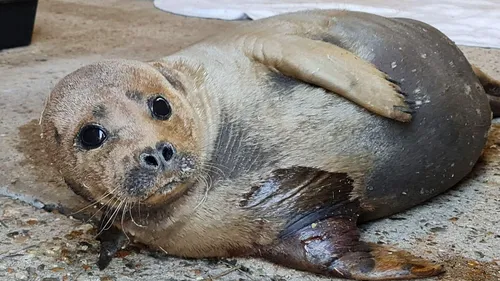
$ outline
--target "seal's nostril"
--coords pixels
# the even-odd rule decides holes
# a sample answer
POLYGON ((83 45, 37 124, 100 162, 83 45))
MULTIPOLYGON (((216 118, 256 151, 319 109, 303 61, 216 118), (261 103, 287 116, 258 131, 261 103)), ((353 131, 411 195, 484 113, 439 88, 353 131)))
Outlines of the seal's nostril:
POLYGON ((156 169, 160 166, 160 162, 158 158, 151 154, 143 153, 140 157, 141 161, 141 165, 146 168, 152 169, 156 169))
POLYGON ((145 163, 151 166, 158 166, 159 164, 155 157, 151 156, 146 156, 144 159, 145 163))
POLYGON ((162 150, 161 152, 163 157, 165 161, 167 161, 171 160, 174 154, 174 151, 171 145, 165 145, 162 150))

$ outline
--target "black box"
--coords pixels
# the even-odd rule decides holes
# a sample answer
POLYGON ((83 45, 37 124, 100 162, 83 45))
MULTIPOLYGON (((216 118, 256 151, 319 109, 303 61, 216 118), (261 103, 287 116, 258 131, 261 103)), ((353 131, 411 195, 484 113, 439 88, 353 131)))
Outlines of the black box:
POLYGON ((31 44, 32 37, 38 0, 0 0, 0 50, 3 49, 24 46, 31 44))

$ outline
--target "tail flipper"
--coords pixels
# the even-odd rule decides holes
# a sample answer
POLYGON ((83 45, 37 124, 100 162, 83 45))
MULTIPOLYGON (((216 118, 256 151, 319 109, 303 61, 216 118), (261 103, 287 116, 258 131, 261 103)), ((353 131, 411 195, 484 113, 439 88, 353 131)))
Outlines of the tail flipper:
POLYGON ((473 65, 472 67, 474 72, 479 79, 488 97, 490 104, 491 109, 493 113, 493 117, 500 117, 500 82, 482 71, 479 67, 473 65))

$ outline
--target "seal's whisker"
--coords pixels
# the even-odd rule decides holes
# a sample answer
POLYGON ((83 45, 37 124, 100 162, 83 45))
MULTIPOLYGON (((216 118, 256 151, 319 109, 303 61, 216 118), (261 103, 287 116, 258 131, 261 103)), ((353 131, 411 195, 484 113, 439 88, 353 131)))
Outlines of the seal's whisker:
MULTIPOLYGON (((202 182, 204 184, 204 188, 206 191, 206 187, 207 183, 204 178, 203 176, 198 176, 194 179, 198 182, 202 182)), ((201 202, 203 202, 205 196, 203 196, 197 204, 193 210, 195 210, 200 206, 201 202)))
MULTIPOLYGON (((146 226, 138 224, 134 219, 133 216, 132 209, 135 205, 135 201, 134 203, 131 203, 129 207, 129 213, 131 220, 133 223, 135 225, 142 228, 146 226)), ((140 217, 140 211, 139 213, 139 219, 140 217)), ((140 203, 139 201, 139 205, 140 207, 140 203)))
MULTIPOLYGON (((212 174, 210 169, 200 169, 200 176, 206 177, 206 178, 210 177, 211 182, 213 178, 212 179, 212 174)), ((214 175, 217 177, 219 176, 223 178, 223 176, 219 174, 214 175)))
MULTIPOLYGON (((205 185, 205 190, 204 195, 200 201, 196 206, 194 209, 195 210, 201 206, 206 200, 208 198, 208 194, 214 184, 214 181, 211 175, 210 174, 211 170, 207 169, 202 169, 202 173, 206 174, 204 175, 200 175, 195 179, 198 181, 203 181, 205 185)), ((222 174, 222 177, 224 177, 224 174, 222 174)))
POLYGON ((124 220, 126 212, 127 205, 130 204, 125 200, 124 206, 122 212, 121 223, 122 231, 127 239, 128 240, 130 241, 130 239, 125 230, 124 224, 124 220))
POLYGON ((209 174, 207 174, 206 177, 207 183, 208 181, 207 188, 209 188, 210 189, 214 183, 213 177, 209 174))
MULTIPOLYGON (((112 215, 115 210, 116 210, 115 207, 116 204, 119 204, 119 201, 117 200, 110 206, 107 204, 106 209, 104 216, 104 218, 108 218, 109 219, 111 217, 110 214, 112 215)), ((113 199, 118 199, 116 198, 118 197, 114 197, 113 199)))
POLYGON ((111 195, 111 193, 110 192, 106 192, 101 198, 90 204, 70 214, 72 216, 77 214, 85 210, 98 204, 107 197, 111 195))
POLYGON ((198 182, 201 182, 199 181, 203 182, 203 183, 205 187, 209 184, 208 183, 206 179, 206 178, 201 175, 197 175, 199 176, 196 176, 195 180, 198 182))
POLYGON ((212 187, 214 183, 214 181, 211 175, 209 174, 207 174, 206 177, 207 182, 206 189, 206 193, 208 197, 208 193, 212 187))
POLYGON ((95 212, 94 213, 87 221, 86 219, 86 223, 90 222, 102 209, 106 207, 106 205, 103 205, 95 212))
POLYGON ((195 207, 193 210, 195 210, 199 207, 205 202, 208 197, 208 193, 210 189, 210 185, 207 181, 206 178, 202 177, 198 176, 200 177, 197 177, 197 180, 200 180, 204 182, 206 187, 205 186, 205 190, 204 195, 200 201, 195 207))
MULTIPOLYGON (((210 172, 212 171, 214 172, 218 172, 220 176, 224 178, 225 177, 225 173, 224 172, 219 166, 222 166, 218 164, 207 163, 203 165, 206 166, 203 168, 208 168, 209 173, 210 172)), ((224 167, 221 168, 229 169, 230 168, 224 167)))
MULTIPOLYGON (((74 215, 79 213, 87 209, 100 203, 106 198, 114 193, 117 189, 117 187, 111 191, 109 191, 105 192, 103 196, 94 202, 83 208, 77 211, 70 215, 74 215)), ((85 188, 89 189, 89 187, 84 184, 83 184, 85 188)), ((93 217, 92 215, 91 219, 93 217)), ((102 210, 102 207, 101 208, 102 210)))
POLYGON ((98 235, 104 231, 109 230, 113 224, 117 216, 122 205, 123 203, 124 205, 124 201, 120 201, 122 202, 118 203, 118 207, 116 208, 112 214, 108 219, 104 227, 103 227, 98 235))
POLYGON ((141 210, 141 202, 138 202, 138 214, 140 219, 142 219, 141 210))
MULTIPOLYGON (((207 194, 210 190, 214 185, 214 180, 210 173, 210 172, 214 170, 207 170, 209 171, 206 173, 206 177, 210 180, 210 184, 207 185, 207 194)), ((227 178, 226 177, 225 173, 221 170, 219 168, 220 174, 217 174, 223 178, 227 178)), ((213 166, 213 168, 218 168, 215 166, 213 166)))
POLYGON ((208 174, 207 177, 203 177, 203 180, 205 184, 205 186, 207 190, 210 189, 211 185, 213 184, 213 180, 211 176, 211 175, 208 174))
MULTIPOLYGON (((110 191, 107 191, 103 196, 94 203, 92 205, 98 204, 100 203, 102 204, 102 201, 106 199, 108 196, 113 195, 113 193, 119 188, 117 187, 110 191)), ((112 196, 107 202, 102 205, 104 206, 110 204, 108 203, 114 199, 114 196, 112 196)), ((102 209, 102 207, 98 210, 98 211, 102 209)))
POLYGON ((200 168, 202 175, 203 173, 205 177, 209 178, 212 183, 214 182, 213 177, 213 176, 223 178, 223 179, 227 177, 226 176, 222 169, 221 169, 216 166, 212 164, 208 164, 209 163, 206 164, 200 168))
MULTIPOLYGON (((93 218, 104 208, 106 208, 106 216, 108 212, 109 214, 110 209, 109 207, 109 203, 117 197, 111 193, 113 193, 113 191, 110 192, 113 196, 97 210, 96 211, 87 221, 88 222, 93 218)), ((116 188, 115 189, 116 191, 116 188)))
MULTIPOLYGON (((103 219, 109 217, 108 214, 109 214, 116 203, 116 201, 111 207, 108 205, 107 204, 102 207, 107 207, 106 210, 107 211, 103 214, 103 218, 101 220, 99 227, 99 231, 96 235, 97 238, 104 230, 103 223, 103 219)), ((117 197, 113 196, 113 198, 109 200, 111 200, 117 197)), ((105 226, 107 224, 106 222, 105 226)), ((95 214, 94 215, 95 217, 95 214)), ((109 222, 109 219, 108 220, 109 222)))
POLYGON ((111 199, 116 201, 111 204, 113 205, 109 205, 109 203, 106 204, 106 211, 104 215, 104 218, 109 218, 111 217, 110 214, 113 215, 114 211, 116 210, 115 205, 120 204, 120 201, 119 201, 117 196, 115 196, 111 199))
POLYGON ((204 184, 204 188, 208 190, 209 190, 211 185, 213 185, 214 181, 209 171, 207 170, 203 170, 195 179, 196 182, 198 182, 202 181, 204 184))

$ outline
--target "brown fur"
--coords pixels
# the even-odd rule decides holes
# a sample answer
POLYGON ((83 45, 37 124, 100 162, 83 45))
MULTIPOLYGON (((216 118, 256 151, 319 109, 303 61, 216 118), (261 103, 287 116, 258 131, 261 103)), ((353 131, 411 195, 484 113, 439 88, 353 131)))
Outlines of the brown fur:
MULTIPOLYGON (((151 65, 137 63, 121 64, 120 71, 116 71, 114 62, 105 62, 85 67, 63 79, 55 88, 48 100, 49 106, 45 110, 41 121, 43 137, 48 145, 49 153, 54 156, 54 161, 67 181, 80 183, 92 199, 96 200, 116 185, 115 178, 121 178, 129 167, 125 157, 131 157, 130 152, 135 153, 140 146, 154 145, 151 141, 158 139, 161 135, 166 136, 165 140, 175 142, 180 150, 191 152, 199 158, 204 156, 200 151, 203 144, 197 140, 204 137, 197 127, 201 121, 194 119, 193 109, 187 100, 162 78, 159 72, 150 71, 151 65), (101 105, 105 110, 104 124, 110 124, 110 140, 97 152, 83 153, 75 142, 76 135, 81 124, 96 121, 91 110, 85 111, 79 109, 86 108, 91 109, 101 105), (171 123, 148 122, 149 116, 136 102, 124 97, 118 100, 116 93, 125 93, 129 91, 140 91, 144 98, 159 93, 165 94, 177 108, 171 123), (70 98, 62 94, 69 90, 80 93, 70 98), (94 73, 100 73, 99 77, 93 77, 91 83, 86 79, 94 73), (118 131, 121 137, 114 138, 118 131), (123 79, 130 75, 133 79, 123 79), (121 111, 126 111, 125 116, 121 111)), ((144 203, 154 205, 161 199, 154 196, 144 203)), ((135 202, 134 198, 125 198, 131 202, 135 202)), ((164 184, 158 181, 158 185, 164 184)))

